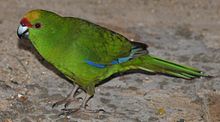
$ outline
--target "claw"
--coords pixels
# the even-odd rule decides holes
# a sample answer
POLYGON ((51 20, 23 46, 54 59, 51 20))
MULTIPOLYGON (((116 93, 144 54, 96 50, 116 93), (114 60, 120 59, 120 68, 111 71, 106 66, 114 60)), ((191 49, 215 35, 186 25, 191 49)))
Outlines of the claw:
POLYGON ((56 104, 55 102, 52 106, 52 108, 54 108, 58 106, 57 102, 56 104))
POLYGON ((82 97, 78 97, 77 99, 78 101, 82 101, 84 99, 82 97))
POLYGON ((64 104, 64 108, 67 108, 68 106, 71 102, 68 102, 64 104))
POLYGON ((103 109, 98 109, 100 113, 101 112, 108 113, 103 109))

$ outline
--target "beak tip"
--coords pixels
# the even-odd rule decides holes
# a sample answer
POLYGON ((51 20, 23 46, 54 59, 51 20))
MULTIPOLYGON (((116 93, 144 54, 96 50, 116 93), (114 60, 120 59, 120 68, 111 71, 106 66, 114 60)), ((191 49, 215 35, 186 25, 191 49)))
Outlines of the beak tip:
POLYGON ((20 38, 18 39, 22 39, 24 37, 28 37, 28 27, 20 25, 19 26, 17 30, 17 36, 20 38))
POLYGON ((22 36, 22 35, 17 32, 17 35, 20 40, 22 36))

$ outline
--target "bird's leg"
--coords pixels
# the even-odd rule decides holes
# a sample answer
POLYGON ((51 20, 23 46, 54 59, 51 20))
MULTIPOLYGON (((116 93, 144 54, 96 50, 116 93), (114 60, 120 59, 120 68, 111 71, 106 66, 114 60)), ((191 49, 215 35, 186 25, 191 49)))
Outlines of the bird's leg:
POLYGON ((70 103, 74 101, 79 101, 75 98, 76 94, 76 93, 79 88, 79 87, 76 83, 75 86, 65 99, 64 99, 53 104, 52 108, 53 108, 62 104, 66 104, 64 105, 65 109, 70 103))
POLYGON ((79 109, 79 111, 81 111, 87 113, 99 113, 101 111, 106 112, 102 109, 93 110, 91 109, 87 109, 87 104, 89 100, 92 96, 93 95, 86 94, 86 95, 79 109))
POLYGON ((92 96, 88 94, 87 93, 80 107, 84 109, 86 109, 87 103, 92 96))
POLYGON ((99 109, 95 110, 87 109, 86 106, 87 108, 87 103, 92 96, 88 94, 86 94, 85 98, 84 98, 82 103, 79 108, 75 109, 62 109, 64 112, 59 115, 69 115, 76 112, 91 113, 98 113, 102 111, 102 112, 106 112, 102 109, 99 109))

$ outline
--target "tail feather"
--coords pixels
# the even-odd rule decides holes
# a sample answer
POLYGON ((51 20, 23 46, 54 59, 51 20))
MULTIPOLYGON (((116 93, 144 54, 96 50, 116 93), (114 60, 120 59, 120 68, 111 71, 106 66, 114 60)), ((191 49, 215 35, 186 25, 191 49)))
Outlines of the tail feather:
POLYGON ((151 72, 157 73, 161 73, 178 77, 186 79, 191 79, 199 77, 206 77, 209 75, 206 75, 201 71, 195 68, 178 64, 165 60, 161 59, 151 55, 146 55, 139 59, 143 60, 139 66, 140 69, 151 72))

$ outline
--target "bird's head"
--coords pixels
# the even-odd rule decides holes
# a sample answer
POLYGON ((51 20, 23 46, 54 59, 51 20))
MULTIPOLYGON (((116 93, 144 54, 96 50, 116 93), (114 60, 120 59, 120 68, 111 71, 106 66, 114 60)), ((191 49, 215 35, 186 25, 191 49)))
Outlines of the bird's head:
POLYGON ((52 26, 56 23, 57 17, 61 17, 60 16, 54 13, 44 10, 34 10, 27 12, 22 19, 21 18, 20 24, 17 30, 17 34, 19 38, 26 38, 31 39, 28 37, 33 36, 42 36, 48 34, 50 31, 52 26))
POLYGON ((20 24, 17 30, 17 34, 19 38, 29 38, 29 29, 41 29, 42 27, 42 23, 40 19, 41 14, 41 10, 33 10, 25 14, 23 18, 21 19, 20 24))
MULTIPOLYGON (((63 28, 63 26, 62 17, 52 12, 44 10, 34 10, 27 12, 21 19, 21 20, 17 30, 17 34, 20 39, 27 39, 30 41, 40 54, 45 56, 46 55, 45 53, 54 48, 54 41, 56 40, 60 40, 57 35, 59 35, 63 28)), ((22 44, 24 42, 23 40, 22 44)), ((27 42, 28 44, 27 40, 25 43, 27 42)))

